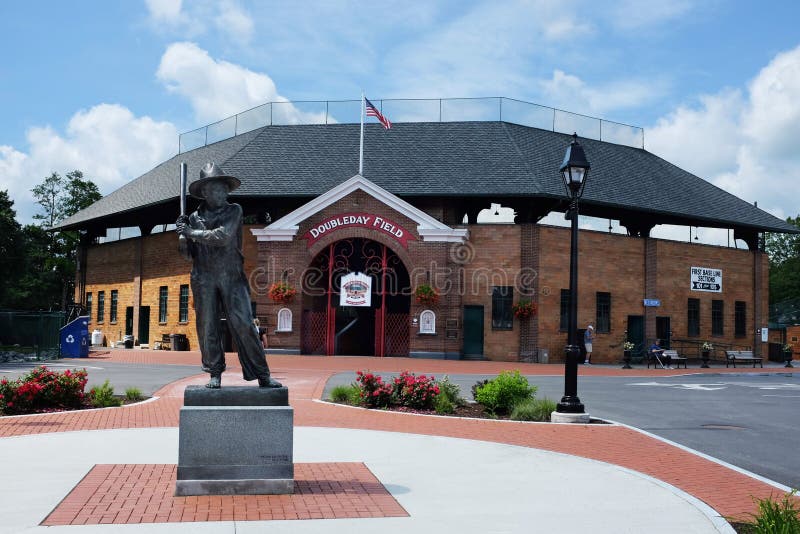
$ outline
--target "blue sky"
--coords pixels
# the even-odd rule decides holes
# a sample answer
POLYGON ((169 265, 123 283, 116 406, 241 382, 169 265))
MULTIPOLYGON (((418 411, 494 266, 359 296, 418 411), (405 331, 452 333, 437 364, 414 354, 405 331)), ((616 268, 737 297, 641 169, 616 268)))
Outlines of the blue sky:
POLYGON ((800 177, 800 65, 800 2, 713 1, 538 1, 314 2, 129 0, 124 2, 8 0, 0 3, 0 100, 0 190, 8 189, 22 222, 29 222, 35 209, 28 190, 51 172, 65 173, 78 167, 107 194, 177 152, 178 134, 270 100, 320 100, 357 99, 363 88, 371 99, 505 96, 644 127, 647 149, 782 218, 800 213, 793 195, 800 177))

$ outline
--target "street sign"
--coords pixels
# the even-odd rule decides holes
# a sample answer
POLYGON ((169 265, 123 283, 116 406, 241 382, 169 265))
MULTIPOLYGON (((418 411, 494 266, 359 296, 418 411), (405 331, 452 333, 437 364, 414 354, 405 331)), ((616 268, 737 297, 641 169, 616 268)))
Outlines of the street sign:
POLYGON ((660 300, 658 299, 644 299, 643 302, 645 307, 659 307, 660 305, 660 300))

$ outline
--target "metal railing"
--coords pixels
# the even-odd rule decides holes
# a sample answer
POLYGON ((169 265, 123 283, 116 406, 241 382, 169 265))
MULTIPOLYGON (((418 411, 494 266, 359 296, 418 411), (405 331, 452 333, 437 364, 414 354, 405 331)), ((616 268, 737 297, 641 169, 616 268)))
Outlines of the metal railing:
MULTIPOLYGON (((644 128, 566 111, 529 102, 503 97, 479 97, 474 98, 422 99, 384 99, 371 101, 394 123, 477 121, 501 121, 569 134, 575 132, 582 137, 635 147, 644 148, 644 128)), ((179 153, 224 140, 265 126, 325 124, 351 124, 360 122, 360 100, 340 100, 336 101, 289 101, 269 102, 216 122, 179 135, 179 153)))
POLYGON ((59 339, 60 329, 65 320, 65 312, 27 311, 0 311, 0 361, 6 361, 10 359, 20 358, 41 360, 59 358, 59 339))

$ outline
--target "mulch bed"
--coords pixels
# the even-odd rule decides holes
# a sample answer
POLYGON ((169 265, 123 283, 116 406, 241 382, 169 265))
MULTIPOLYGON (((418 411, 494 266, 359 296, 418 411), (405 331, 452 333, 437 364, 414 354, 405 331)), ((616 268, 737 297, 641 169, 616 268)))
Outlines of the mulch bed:
MULTIPOLYGON (((93 409, 97 408, 87 401, 80 406, 75 408, 63 407, 42 409, 20 413, 7 414, 0 412, 0 417, 21 415, 44 414, 93 409)), ((151 397, 143 397, 138 400, 129 400, 125 395, 115 395, 115 397, 121 400, 123 406, 143 402, 151 397)))
MULTIPOLYGON (((439 414, 434 410, 422 410, 405 407, 392 407, 376 409, 396 412, 426 415, 436 415, 448 417, 457 417, 500 420, 511 420, 510 415, 495 415, 488 412, 483 405, 476 403, 467 403, 466 405, 456 407, 454 413, 448 414, 439 414)), ((590 424, 609 424, 608 422, 600 419, 590 418, 590 424)), ((333 404, 338 404, 331 401, 327 401, 333 404)))

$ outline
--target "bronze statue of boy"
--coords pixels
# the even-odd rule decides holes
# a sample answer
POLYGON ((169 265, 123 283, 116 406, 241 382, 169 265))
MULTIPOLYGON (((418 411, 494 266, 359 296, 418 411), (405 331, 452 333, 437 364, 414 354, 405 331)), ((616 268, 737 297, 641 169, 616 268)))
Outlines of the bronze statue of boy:
POLYGON ((226 369, 220 308, 224 308, 228 326, 237 346, 244 379, 249 381, 257 379, 260 387, 278 388, 283 386, 271 377, 264 350, 253 326, 249 285, 243 269, 242 238, 242 209, 240 205, 227 202, 228 193, 241 185, 240 180, 224 173, 222 169, 213 163, 207 163, 200 172, 200 178, 189 185, 189 194, 204 201, 190 216, 181 215, 176 222, 180 251, 184 257, 193 261, 191 281, 197 330, 204 371, 212 375, 206 387, 215 389, 221 387, 221 374, 226 369))

